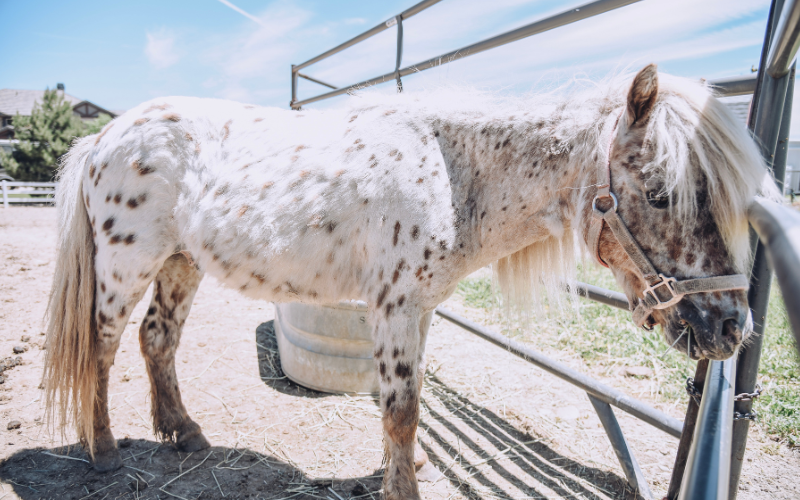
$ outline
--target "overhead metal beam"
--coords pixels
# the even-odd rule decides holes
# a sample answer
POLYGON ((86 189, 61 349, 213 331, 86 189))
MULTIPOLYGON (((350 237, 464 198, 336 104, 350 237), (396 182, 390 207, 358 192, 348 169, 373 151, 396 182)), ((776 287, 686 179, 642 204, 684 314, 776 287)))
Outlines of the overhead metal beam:
MULTIPOLYGON (((396 79, 398 72, 400 77, 419 72, 522 39, 610 11, 642 0, 598 0, 593 2, 571 9, 482 41, 441 55, 401 69, 397 72, 392 72, 320 95, 292 103, 293 109, 304 105, 343 94, 355 89, 366 87, 396 79)), ((340 46, 298 66, 294 66, 295 70, 300 69, 322 58, 333 51, 338 51, 340 46)))
MULTIPOLYGON (((298 71, 308 66, 320 61, 346 49, 387 29, 394 25, 395 15, 392 18, 349 40, 317 56, 312 58, 301 64, 292 66, 294 71, 298 71)), ((400 14, 402 19, 407 19, 420 12, 440 2, 442 0, 424 0, 407 9, 400 14)))

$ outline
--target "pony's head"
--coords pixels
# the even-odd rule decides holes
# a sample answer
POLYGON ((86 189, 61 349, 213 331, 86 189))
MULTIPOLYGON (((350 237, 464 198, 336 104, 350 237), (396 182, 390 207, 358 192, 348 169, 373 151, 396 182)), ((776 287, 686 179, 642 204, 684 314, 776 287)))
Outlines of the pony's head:
MULTIPOLYGON (((660 79, 655 65, 648 65, 635 76, 624 101, 609 119, 610 127, 617 121, 610 136, 608 153, 611 190, 618 203, 616 212, 643 253, 658 273, 681 280, 744 274, 749 277, 750 253, 746 207, 757 193, 779 197, 754 141, 741 123, 715 98, 706 86, 686 80, 666 77, 660 79)), ((727 359, 751 332, 752 322, 745 289, 729 287, 724 290, 687 294, 670 305, 647 309, 638 322, 646 326, 660 325, 668 343, 693 358, 727 359)), ((594 245, 598 258, 609 266, 632 304, 639 304, 649 284, 631 252, 623 249, 625 237, 619 237, 605 222, 594 245)), ((597 201, 601 211, 612 209, 611 197, 597 201)))

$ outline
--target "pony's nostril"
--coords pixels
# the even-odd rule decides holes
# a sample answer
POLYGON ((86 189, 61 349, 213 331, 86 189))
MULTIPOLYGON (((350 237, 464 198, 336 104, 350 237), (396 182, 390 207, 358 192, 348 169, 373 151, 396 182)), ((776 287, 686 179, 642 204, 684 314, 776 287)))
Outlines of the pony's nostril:
POLYGON ((738 345, 742 340, 742 330, 737 320, 730 318, 723 321, 722 330, 721 332, 722 338, 734 345, 738 345))

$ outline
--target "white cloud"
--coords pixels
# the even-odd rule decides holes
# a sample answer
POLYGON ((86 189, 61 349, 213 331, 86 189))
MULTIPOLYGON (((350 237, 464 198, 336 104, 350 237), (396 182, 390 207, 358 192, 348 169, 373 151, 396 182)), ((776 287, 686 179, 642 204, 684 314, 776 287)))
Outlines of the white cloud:
POLYGON ((180 60, 180 56, 175 46, 175 36, 169 32, 163 29, 158 32, 146 34, 147 40, 145 48, 145 54, 151 65, 158 69, 165 69, 175 64, 180 60))

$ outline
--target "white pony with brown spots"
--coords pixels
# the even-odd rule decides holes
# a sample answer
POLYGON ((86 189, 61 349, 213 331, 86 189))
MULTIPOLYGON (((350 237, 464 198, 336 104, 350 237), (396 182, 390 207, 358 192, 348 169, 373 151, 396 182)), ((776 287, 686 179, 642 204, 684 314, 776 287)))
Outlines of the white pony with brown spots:
MULTIPOLYGON (((45 378, 48 410, 64 424, 72 422, 99 471, 115 469, 122 463, 111 430, 107 406, 109 371, 130 313, 153 282, 151 305, 140 327, 140 340, 152 387, 152 416, 156 434, 186 452, 210 446, 182 404, 173 360, 182 329, 203 274, 208 273, 249 296, 265 300, 331 303, 356 298, 369 303, 380 382, 386 452, 385 494, 388 499, 419 498, 415 469, 431 472, 423 451, 415 448, 426 337, 434 308, 451 294, 460 278, 495 261, 502 290, 524 307, 544 288, 558 288, 573 273, 575 241, 609 265, 634 305, 648 284, 607 226, 591 242, 590 227, 599 171, 608 168, 619 214, 655 269, 680 279, 727 275, 745 271, 749 256, 745 208, 756 193, 776 194, 756 146, 747 132, 703 84, 658 76, 653 64, 624 84, 612 83, 560 97, 547 96, 500 100, 469 94, 354 99, 349 109, 300 112, 244 105, 228 101, 179 97, 157 99, 136 107, 73 147, 64 163, 59 191, 59 254, 49 307, 45 378)), ((675 346, 696 357, 727 358, 749 333, 749 311, 743 289, 688 295, 672 306, 651 311, 647 324, 660 324, 670 343, 689 327, 693 333, 675 346)))

